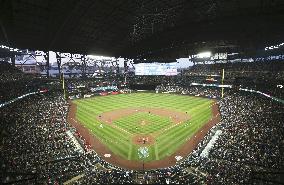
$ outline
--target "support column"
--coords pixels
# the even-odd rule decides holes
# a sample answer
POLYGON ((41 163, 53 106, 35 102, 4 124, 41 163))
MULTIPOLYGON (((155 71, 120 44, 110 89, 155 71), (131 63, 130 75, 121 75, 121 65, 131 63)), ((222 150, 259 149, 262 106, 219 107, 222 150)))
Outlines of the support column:
POLYGON ((81 67, 82 71, 82 77, 85 78, 86 76, 86 67, 87 69, 86 60, 86 55, 83 55, 81 59, 82 63, 81 65, 82 69, 81 67))
POLYGON ((120 74, 120 70, 119 63, 118 59, 116 59, 116 71, 118 76, 120 74))
POLYGON ((47 73, 47 78, 49 78, 49 70, 50 66, 49 57, 49 51, 47 51, 45 56, 46 64, 46 73, 47 71, 46 75, 47 73))
POLYGON ((61 58, 62 60, 60 52, 56 52, 56 57, 57 63, 59 74, 59 79, 61 79, 61 58))
POLYGON ((12 51, 11 56, 11 61, 13 66, 15 66, 15 55, 12 51))

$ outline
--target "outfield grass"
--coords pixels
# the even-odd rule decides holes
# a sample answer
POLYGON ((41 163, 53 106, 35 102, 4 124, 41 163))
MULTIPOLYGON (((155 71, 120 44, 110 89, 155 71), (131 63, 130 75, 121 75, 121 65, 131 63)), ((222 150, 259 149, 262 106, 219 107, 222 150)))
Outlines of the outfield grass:
POLYGON ((143 160, 147 161, 158 160, 163 158, 172 154, 190 137, 200 128, 209 121, 212 116, 211 106, 212 100, 204 98, 171 94, 139 93, 133 93, 131 94, 125 94, 106 96, 100 96, 92 98, 75 100, 73 101, 77 106, 76 118, 89 129, 112 151, 116 154, 128 160, 142 160, 138 154, 138 149, 140 146, 136 145, 131 141, 134 134, 152 134, 156 136, 156 141, 154 145, 148 146, 149 156, 143 160), (139 112, 113 121, 114 127, 100 122, 96 117, 100 114, 114 110, 128 108, 132 108, 136 108, 140 107, 147 108, 165 108, 181 112, 186 112, 190 115, 191 119, 175 126, 169 118, 143 112, 139 112), (143 120, 148 123, 144 126, 139 123, 143 120), (103 124, 103 127, 99 126, 103 124))

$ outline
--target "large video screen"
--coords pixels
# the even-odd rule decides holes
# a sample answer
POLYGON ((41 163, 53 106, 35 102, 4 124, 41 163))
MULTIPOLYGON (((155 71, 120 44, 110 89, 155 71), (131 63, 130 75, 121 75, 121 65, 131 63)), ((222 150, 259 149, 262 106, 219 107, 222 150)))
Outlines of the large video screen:
POLYGON ((177 75, 177 63, 173 62, 175 63, 144 63, 134 64, 135 70, 135 75, 161 75, 170 76, 177 75))

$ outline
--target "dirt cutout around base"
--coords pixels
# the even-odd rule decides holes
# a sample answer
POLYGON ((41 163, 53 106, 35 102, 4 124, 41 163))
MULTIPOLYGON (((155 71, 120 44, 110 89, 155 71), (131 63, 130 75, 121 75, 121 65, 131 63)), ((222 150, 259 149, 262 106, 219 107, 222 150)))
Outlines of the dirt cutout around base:
POLYGON ((179 112, 174 110, 161 108, 128 108, 124 109, 119 109, 107 112, 105 112, 97 116, 97 120, 101 121, 105 123, 110 124, 117 120, 121 118, 141 112, 145 112, 151 114, 157 115, 163 117, 168 117, 173 123, 177 124, 181 123, 190 119, 190 115, 185 112, 179 112))
POLYGON ((184 158, 193 151, 211 128, 219 122, 221 118, 219 113, 218 106, 214 101, 211 108, 213 116, 211 120, 209 120, 207 124, 200 128, 198 132, 197 132, 187 141, 173 154, 160 160, 152 161, 143 163, 142 161, 127 160, 115 154, 105 145, 101 142, 99 138, 98 138, 81 123, 76 119, 76 105, 69 100, 70 107, 68 115, 68 122, 77 129, 77 130, 93 148, 100 157, 104 160, 116 166, 127 169, 134 170, 141 170, 146 169, 144 170, 163 168, 174 166, 177 162, 176 156, 180 156, 184 158), (111 157, 105 157, 105 154, 110 154, 111 157))
POLYGON ((137 134, 139 135, 135 135, 132 139, 133 144, 141 146, 149 146, 154 144, 155 142, 155 138, 150 135, 141 135, 137 134))

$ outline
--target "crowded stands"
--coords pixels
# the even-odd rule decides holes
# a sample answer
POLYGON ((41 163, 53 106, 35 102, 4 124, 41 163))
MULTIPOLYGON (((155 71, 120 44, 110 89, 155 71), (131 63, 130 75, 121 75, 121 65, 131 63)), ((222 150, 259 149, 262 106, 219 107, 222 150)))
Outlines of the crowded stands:
MULTIPOLYGON (((62 91, 56 90, 32 95, 0 108, 1 119, 0 132, 1 145, 0 162, 1 183, 26 184, 60 184, 64 183, 85 184, 109 184, 113 183, 126 184, 132 183, 181 184, 244 184, 279 183, 284 164, 283 150, 284 132, 283 121, 284 105, 266 97, 248 92, 241 92, 235 89, 225 90, 225 98, 221 99, 221 90, 216 87, 192 86, 176 83, 175 78, 165 77, 165 83, 160 83, 155 90, 159 92, 169 92, 187 95, 201 96, 218 99, 221 118, 220 123, 213 127, 196 149, 186 158, 174 166, 162 169, 143 171, 126 170, 109 164, 88 147, 86 141, 67 121, 67 115, 69 108, 69 104, 63 97, 62 91), (217 138, 213 144, 209 144, 213 137, 217 138)), ((70 87, 84 85, 93 87, 101 83, 100 80, 78 80, 74 81, 70 80, 70 83, 66 82, 70 87)), ((1 76, 1 83, 18 80, 23 74, 10 70, 1 76)), ((16 85, 12 87, 14 97, 24 92, 16 85)), ((11 98, 9 93, 2 91, 1 93, 3 100, 11 98)), ((147 81, 146 78, 139 78, 147 81)), ((157 82, 157 78, 152 81, 157 82)), ((109 81, 108 85, 113 83, 109 81)))

